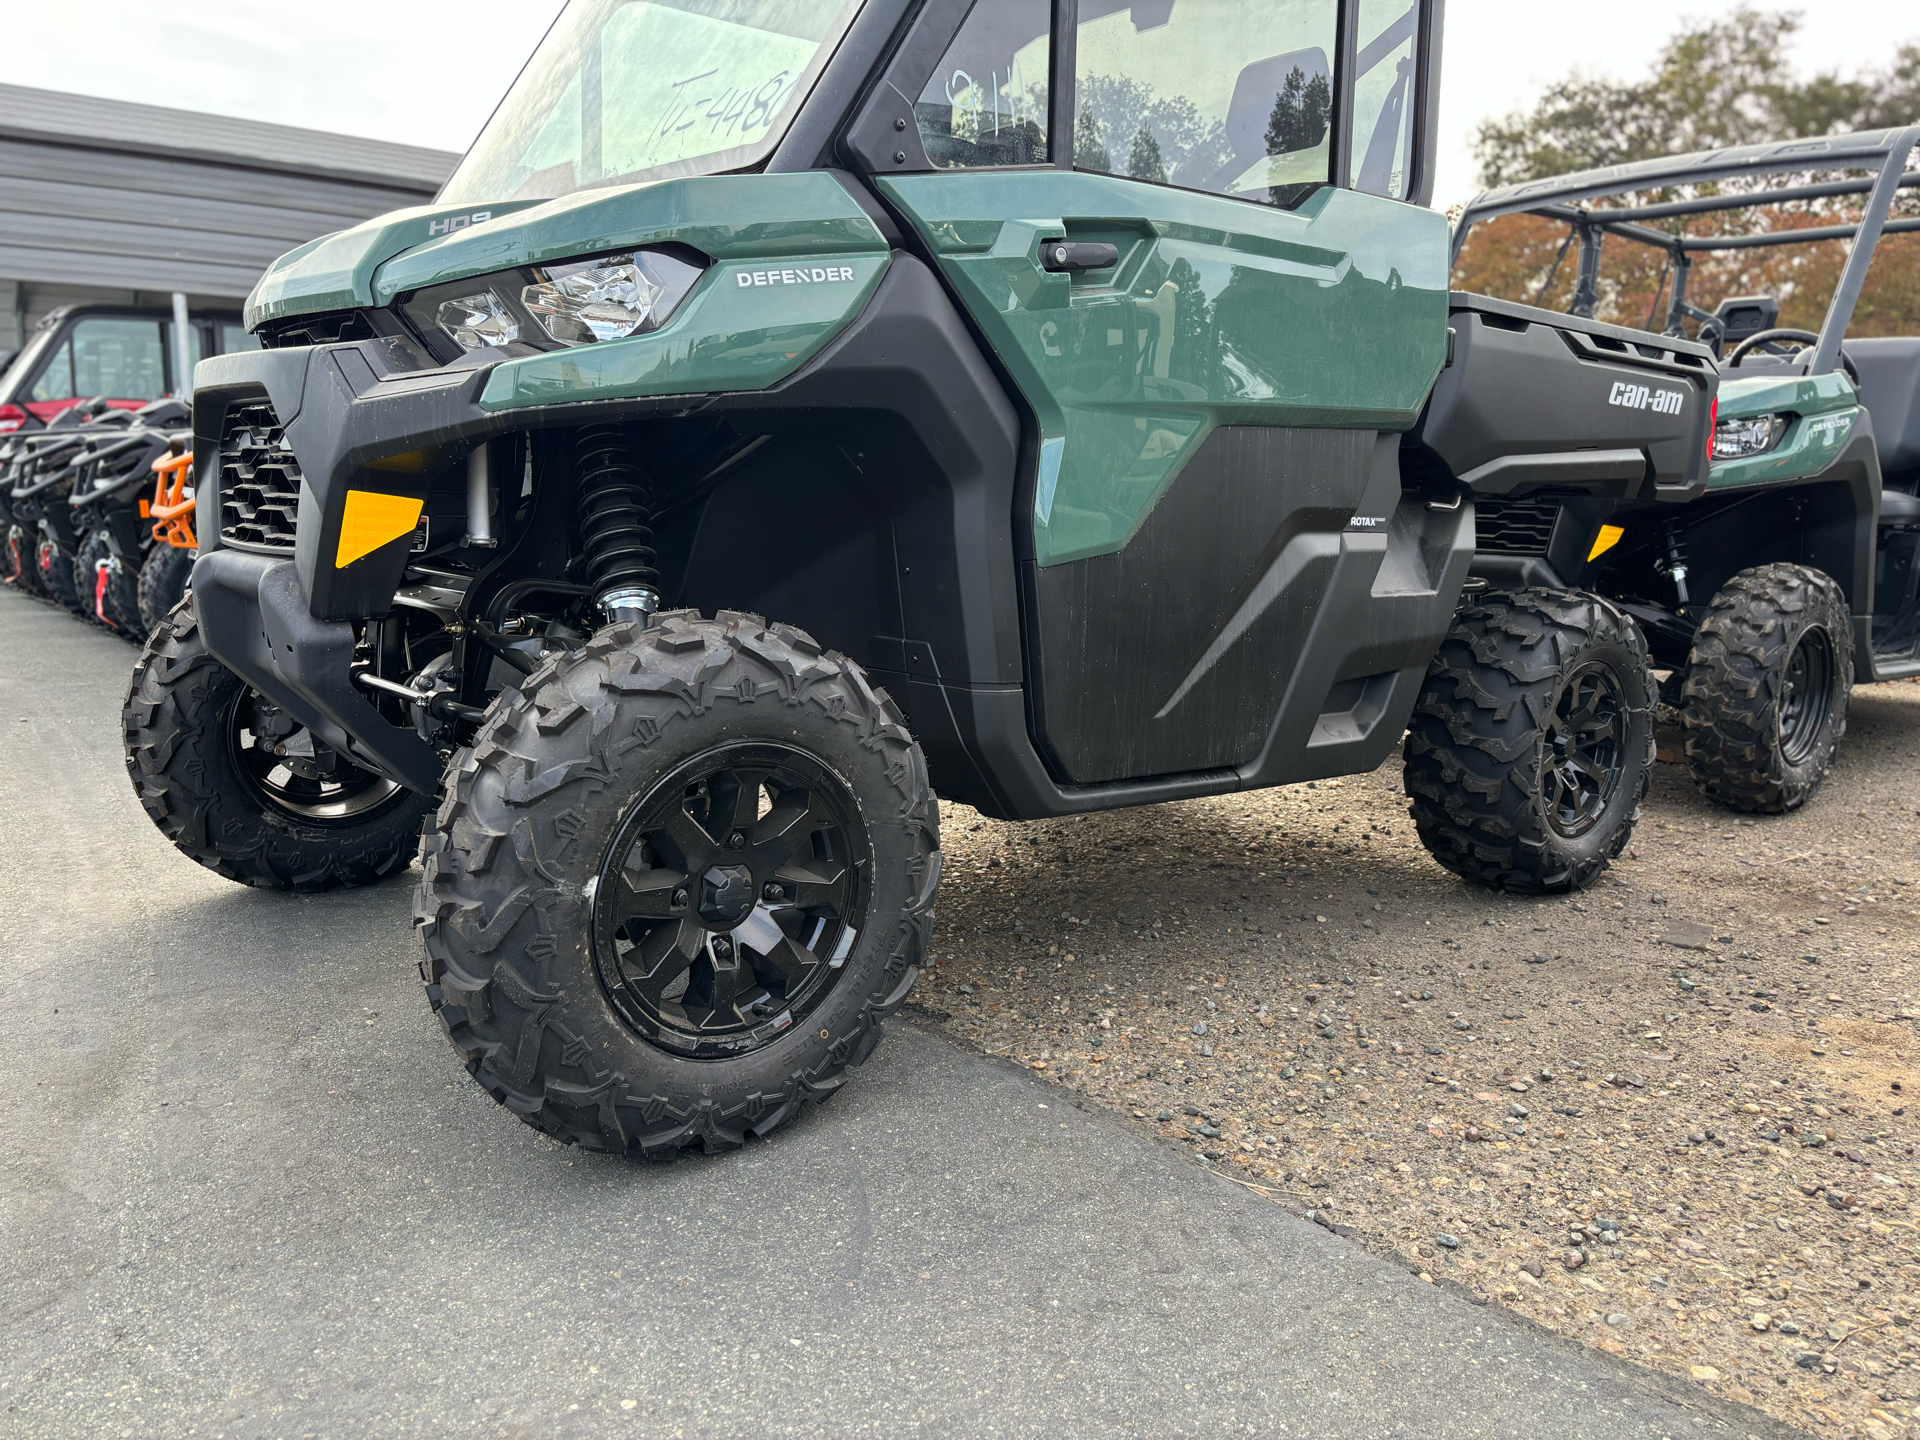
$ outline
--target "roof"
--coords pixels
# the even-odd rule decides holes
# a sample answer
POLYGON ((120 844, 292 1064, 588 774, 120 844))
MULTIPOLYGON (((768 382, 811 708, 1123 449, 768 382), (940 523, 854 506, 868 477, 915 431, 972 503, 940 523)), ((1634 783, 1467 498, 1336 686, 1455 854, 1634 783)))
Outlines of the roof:
POLYGON ((429 202, 460 159, 448 152, 299 128, 0 84, 0 279, 242 298, 268 264, 297 245, 387 212, 429 202))
POLYGON ((1710 181, 1736 175, 1831 169, 1879 169, 1892 153, 1904 155, 1921 142, 1921 130, 1911 126, 1834 136, 1814 137, 1674 155, 1522 182, 1482 192, 1465 206, 1455 231, 1462 234, 1470 224, 1556 202, 1567 202, 1635 190, 1710 181))
POLYGON ((461 157, 449 152, 296 127, 0 83, 0 135, 153 156, 205 159, 229 165, 314 175, 397 187, 432 195, 452 172, 461 157))

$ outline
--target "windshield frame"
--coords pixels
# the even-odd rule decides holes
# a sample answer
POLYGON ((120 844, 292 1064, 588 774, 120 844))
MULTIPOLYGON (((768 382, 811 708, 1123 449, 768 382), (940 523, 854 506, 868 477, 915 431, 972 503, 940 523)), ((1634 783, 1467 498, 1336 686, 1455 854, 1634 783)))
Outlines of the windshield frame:
MULTIPOLYGON (((840 0, 840 8, 792 89, 785 107, 757 141, 573 185, 551 196, 508 195, 459 190, 462 179, 485 142, 571 12, 595 0, 568 0, 552 21, 437 194, 435 205, 500 203, 524 198, 539 203, 592 191, 680 178, 746 171, 762 166, 776 151, 797 122, 821 76, 847 37, 868 0, 840 0)), ((603 25, 616 11, 610 7, 603 25)))

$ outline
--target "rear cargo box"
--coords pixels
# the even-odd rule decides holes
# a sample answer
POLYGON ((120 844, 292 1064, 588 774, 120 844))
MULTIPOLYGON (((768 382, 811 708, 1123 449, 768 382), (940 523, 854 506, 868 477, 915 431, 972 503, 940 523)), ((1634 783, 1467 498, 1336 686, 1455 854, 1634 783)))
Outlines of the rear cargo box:
POLYGON ((1406 470, 1426 480, 1441 471, 1479 495, 1519 495, 1542 489, 1639 500, 1688 500, 1703 493, 1717 374, 1710 351, 1694 343, 1475 295, 1450 295, 1450 354, 1418 427, 1407 438, 1406 470))

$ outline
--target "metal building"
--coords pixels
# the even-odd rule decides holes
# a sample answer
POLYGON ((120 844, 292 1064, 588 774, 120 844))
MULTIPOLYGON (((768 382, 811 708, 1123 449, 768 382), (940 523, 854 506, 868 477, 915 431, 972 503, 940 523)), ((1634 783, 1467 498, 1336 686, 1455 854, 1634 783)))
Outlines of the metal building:
POLYGON ((430 200, 459 158, 446 152, 292 127, 0 84, 0 356, 14 350, 48 309, 83 300, 168 307, 179 294, 194 308, 238 305, 267 263, 293 246, 382 212, 430 200))

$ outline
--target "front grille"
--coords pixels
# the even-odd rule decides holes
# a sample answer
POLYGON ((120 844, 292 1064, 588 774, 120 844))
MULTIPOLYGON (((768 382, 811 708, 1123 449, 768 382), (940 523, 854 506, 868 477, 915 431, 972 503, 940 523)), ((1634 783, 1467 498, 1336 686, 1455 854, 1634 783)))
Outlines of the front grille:
POLYGON ((1535 497, 1518 499, 1488 497, 1477 500, 1475 509, 1476 548, 1479 553, 1498 555, 1545 555, 1562 505, 1558 499, 1535 497))
POLYGON ((219 449, 218 481, 222 540, 241 544, 291 549, 295 540, 301 473, 293 453, 284 445, 282 429, 268 400, 262 400, 231 406, 226 414, 219 449))
POLYGON ((372 339, 376 333, 366 313, 359 311, 339 311, 297 316, 285 320, 263 324, 257 333, 263 349, 278 349, 372 339))

